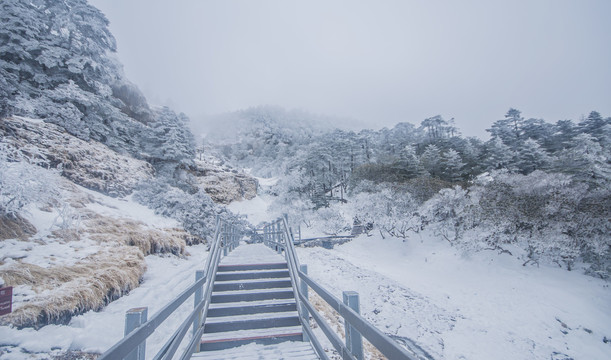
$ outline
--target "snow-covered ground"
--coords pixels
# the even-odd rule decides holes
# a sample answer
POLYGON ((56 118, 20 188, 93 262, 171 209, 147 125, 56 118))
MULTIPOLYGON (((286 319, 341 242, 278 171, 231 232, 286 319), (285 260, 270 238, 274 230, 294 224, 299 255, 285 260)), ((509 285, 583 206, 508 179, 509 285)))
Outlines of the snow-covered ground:
MULTIPOLYGON (((363 235, 331 250, 320 248, 297 248, 301 263, 308 264, 310 275, 341 298, 342 290, 357 290, 361 295, 361 313, 379 328, 399 339, 410 339, 436 359, 585 359, 611 359, 611 292, 609 282, 584 275, 579 268, 572 272, 549 266, 522 266, 522 261, 508 255, 484 251, 468 256, 425 231, 406 240, 363 235)), ((142 285, 98 312, 91 311, 76 317, 67 325, 49 325, 37 330, 0 327, 0 359, 48 358, 50 354, 68 350, 102 352, 123 337, 124 312, 133 307, 149 306, 149 317, 194 281, 194 271, 202 268, 207 254, 203 245, 188 247, 190 256, 182 258, 171 255, 151 255, 146 257, 147 270, 142 285)), ((87 206, 98 213, 113 216, 123 215, 157 226, 173 226, 172 221, 158 218, 149 210, 126 199, 113 199, 91 193, 97 200, 87 206)), ((248 215, 251 222, 256 223, 274 218, 267 207, 271 199, 262 196, 252 200, 232 203, 231 210, 248 215)), ((191 309, 193 300, 189 300, 147 343, 147 353, 150 358, 191 309)), ((40 228, 52 226, 53 215, 41 213, 35 225, 40 228)), ((22 250, 26 253, 37 253, 31 250, 22 250)))
MULTIPOLYGON (((146 257, 147 268, 142 285, 127 295, 111 303, 99 312, 90 311, 82 315, 74 317, 68 325, 47 325, 38 330, 28 328, 20 330, 6 326, 0 327, 0 359, 49 359, 49 354, 67 350, 78 350, 90 352, 103 352, 123 337, 125 314, 131 308, 147 306, 149 318, 195 280, 195 270, 202 269, 207 255, 205 244, 188 247, 189 255, 186 260, 172 255, 166 256, 150 255, 146 257)), ((147 353, 150 359, 186 317, 193 307, 193 300, 189 299, 147 341, 147 353)))
MULTIPOLYGON (((49 359, 54 355, 70 350, 90 352, 103 352, 123 337, 125 314, 131 308, 147 306, 149 318, 195 281, 195 270, 202 269, 208 254, 206 244, 187 247, 188 256, 180 256, 165 254, 145 256, 147 270, 139 287, 133 290, 128 294, 109 304, 100 311, 90 311, 72 318, 68 325, 48 325, 36 330, 29 328, 20 329, 10 326, 0 326, 0 359, 49 359)), ((50 236, 52 230, 56 229, 57 211, 45 212, 32 205, 27 215, 28 220, 38 229, 37 242, 30 242, 15 240, 7 240, 0 242, 0 254, 5 266, 10 265, 15 259, 47 268, 60 265, 70 265, 89 255, 98 251, 102 245, 95 241, 87 238, 76 241, 63 241, 50 236)), ((85 207, 99 215, 142 222, 144 226, 161 229, 179 227, 175 220, 156 215, 153 211, 132 201, 130 197, 122 198, 112 198, 78 186, 80 196, 87 195, 91 201, 85 207)), ((191 297, 147 340, 147 354, 150 359, 193 309, 193 300, 191 297)), ((20 285, 15 288, 14 301, 14 309, 35 295, 28 286, 20 285)))
POLYGON ((611 292, 609 282, 584 275, 578 270, 570 272, 552 267, 522 266, 520 261, 508 255, 499 255, 495 252, 482 252, 466 258, 447 243, 425 233, 406 240, 362 236, 332 250, 320 248, 297 248, 301 263, 308 264, 310 274, 339 297, 344 290, 354 290, 360 293, 361 313, 385 332, 413 340, 436 359, 601 359, 611 359, 611 292))

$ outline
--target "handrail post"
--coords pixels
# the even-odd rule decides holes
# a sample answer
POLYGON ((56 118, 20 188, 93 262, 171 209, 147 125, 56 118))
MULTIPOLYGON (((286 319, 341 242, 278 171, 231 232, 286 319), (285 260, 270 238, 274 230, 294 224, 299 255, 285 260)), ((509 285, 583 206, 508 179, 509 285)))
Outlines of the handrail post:
MULTIPOLYGON (((345 330, 346 346, 348 349, 357 359, 362 360, 363 358, 363 354, 362 337, 360 333, 345 319, 345 330)), ((343 291, 343 303, 349 307, 353 310, 358 314, 360 314, 359 297, 358 293, 354 291, 343 291)))
MULTIPOLYGON (((195 290, 194 297, 194 309, 202 301, 203 295, 203 287, 199 287, 195 290)), ((193 323, 193 335, 195 335, 201 325, 202 320, 202 316, 201 311, 196 318, 193 323)), ((196 270, 195 277, 196 282, 205 276, 205 270, 196 270)), ((199 352, 199 348, 194 351, 199 352)))
MULTIPOLYGON (((126 312, 125 321, 125 325, 124 336, 126 336, 133 331, 143 324, 147 322, 147 317, 148 307, 141 307, 139 308, 132 308, 126 312)), ((146 343, 146 339, 136 348, 128 355, 123 360, 145 360, 146 343)))
MULTIPOLYGON (((301 303, 302 315, 302 322, 304 326, 309 326, 309 313, 305 304, 301 303)), ((308 293, 308 285, 302 278, 300 281, 300 292, 306 300, 309 298, 308 293)), ((307 264, 300 264, 300 271, 306 274, 308 271, 307 264)), ((303 336, 303 341, 310 341, 309 337, 306 331, 304 331, 303 336)))

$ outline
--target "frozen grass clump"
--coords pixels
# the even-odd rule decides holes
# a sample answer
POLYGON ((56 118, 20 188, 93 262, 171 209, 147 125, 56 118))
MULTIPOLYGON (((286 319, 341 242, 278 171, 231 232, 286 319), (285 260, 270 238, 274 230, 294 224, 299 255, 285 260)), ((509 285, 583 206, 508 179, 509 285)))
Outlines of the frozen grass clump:
POLYGON ((0 270, 0 276, 5 282, 5 286, 29 286, 36 293, 21 305, 16 304, 13 312, 0 318, 0 324, 4 325, 9 324, 19 327, 33 327, 38 328, 48 324, 65 324, 69 322, 71 317, 92 310, 100 310, 103 306, 127 293, 138 286, 143 275, 146 270, 146 265, 143 254, 137 247, 121 247, 117 248, 106 248, 71 266, 60 266, 48 268, 44 268, 37 265, 24 263, 16 263, 0 270))

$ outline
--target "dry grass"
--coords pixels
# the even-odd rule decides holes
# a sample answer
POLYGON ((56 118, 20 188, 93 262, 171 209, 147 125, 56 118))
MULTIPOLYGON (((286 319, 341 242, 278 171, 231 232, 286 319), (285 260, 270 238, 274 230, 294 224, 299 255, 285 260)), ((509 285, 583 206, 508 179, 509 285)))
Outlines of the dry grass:
POLYGON ((52 360, 93 360, 97 359, 100 355, 101 354, 95 353, 86 352, 78 351, 68 351, 57 355, 53 355, 53 356, 52 360))
MULTIPOLYGON (((327 321, 339 336, 345 341, 345 333, 344 320, 337 311, 334 310, 328 303, 311 290, 309 293, 309 299, 313 306, 327 321)), ((365 359, 372 360, 386 360, 387 358, 374 346, 366 339, 363 336, 363 353, 365 359)), ((311 320, 311 327, 316 327, 318 326, 314 320, 311 320)))
POLYGON ((18 306, 13 312, 0 318, 0 324, 12 324, 18 327, 38 327, 51 323, 68 323, 71 317, 92 310, 98 310, 108 303, 116 299, 137 287, 146 269, 146 264, 141 251, 136 248, 127 247, 105 249, 84 259, 76 265, 45 268, 35 265, 24 263, 15 264, 0 271, 0 275, 5 281, 7 286, 29 285, 38 294, 22 306, 18 306))
POLYGON ((0 216, 0 240, 12 239, 16 238, 21 240, 25 240, 36 233, 36 228, 24 218, 17 215, 18 216, 0 216))
POLYGON ((170 253, 181 256, 185 255, 185 250, 187 243, 194 243, 194 238, 183 230, 177 229, 153 229, 149 228, 143 223, 135 220, 125 219, 119 219, 98 215, 93 215, 90 219, 85 221, 86 229, 92 239, 102 243, 113 242, 138 247, 144 255, 159 253, 170 253))

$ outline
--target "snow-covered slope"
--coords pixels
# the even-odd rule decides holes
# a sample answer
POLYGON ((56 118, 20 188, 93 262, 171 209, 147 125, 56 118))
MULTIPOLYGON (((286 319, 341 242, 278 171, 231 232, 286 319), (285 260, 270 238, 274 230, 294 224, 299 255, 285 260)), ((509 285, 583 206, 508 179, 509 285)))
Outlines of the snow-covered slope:
POLYGON ((153 167, 147 162, 117 153, 106 146, 94 140, 84 141, 68 133, 62 128, 56 125, 38 120, 16 117, 3 119, 0 134, 7 145, 26 156, 47 164, 52 167, 61 166, 62 175, 74 182, 85 187, 115 196, 129 195, 139 182, 150 180, 154 174, 153 167))
POLYGON ((567 359, 611 359, 611 289, 607 281, 583 275, 581 271, 568 272, 560 268, 525 266, 514 257, 494 252, 481 252, 466 258, 445 242, 425 233, 413 237, 405 242, 399 239, 362 236, 349 243, 328 250, 320 248, 297 248, 301 263, 308 264, 310 274, 341 298, 341 291, 354 290, 360 293, 361 313, 374 324, 399 339, 408 337, 437 359, 529 359, 554 360, 567 359))
MULTIPOLYGON (((134 253, 142 259, 137 261, 140 270, 136 279, 136 286, 127 294, 105 306, 63 319, 64 324, 54 324, 22 329, 6 324, 0 327, 0 359, 48 359, 67 351, 102 352, 122 338, 125 312, 132 307, 148 306, 151 315, 176 296, 178 292, 193 282, 195 270, 202 267, 207 255, 206 245, 195 245, 185 248, 187 235, 174 220, 156 215, 149 209, 132 201, 129 197, 113 198, 71 184, 71 197, 81 199, 83 206, 78 212, 84 215, 77 229, 77 238, 67 238, 58 233, 58 209, 42 210, 35 206, 30 206, 25 218, 39 230, 29 241, 13 239, 0 242, 0 274, 7 274, 7 270, 28 264, 36 268, 50 271, 87 266, 95 270, 95 275, 84 273, 81 279, 67 279, 50 288, 42 289, 36 284, 15 285, 13 309, 16 314, 27 304, 53 305, 53 300, 59 300, 75 287, 82 287, 92 282, 103 280, 103 274, 94 260, 109 252, 116 254, 134 253), (148 239, 150 255, 145 256, 147 247, 136 235, 148 239), (168 291, 168 284, 177 291, 168 291), (162 244, 170 244, 165 250, 162 244)), ((148 342, 148 347, 152 350, 161 345, 192 308, 191 303, 179 310, 176 320, 167 322, 148 342)), ((117 269, 123 269, 125 258, 117 257, 111 266, 117 269)), ((117 282, 122 275, 118 270, 114 275, 117 282)))

